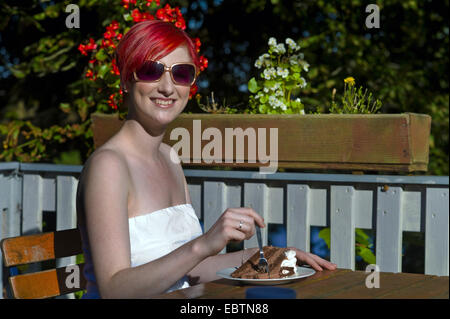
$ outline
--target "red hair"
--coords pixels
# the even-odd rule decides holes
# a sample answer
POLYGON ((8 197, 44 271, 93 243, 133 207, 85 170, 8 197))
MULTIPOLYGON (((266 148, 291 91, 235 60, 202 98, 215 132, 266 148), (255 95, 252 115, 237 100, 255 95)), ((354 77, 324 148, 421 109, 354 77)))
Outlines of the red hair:
POLYGON ((131 27, 129 31, 123 36, 118 45, 115 53, 117 66, 120 72, 121 83, 124 84, 131 79, 134 71, 145 61, 149 59, 157 60, 167 55, 181 45, 186 45, 194 64, 199 68, 200 64, 195 45, 189 36, 183 30, 179 29, 171 23, 160 20, 149 20, 140 22, 131 27))

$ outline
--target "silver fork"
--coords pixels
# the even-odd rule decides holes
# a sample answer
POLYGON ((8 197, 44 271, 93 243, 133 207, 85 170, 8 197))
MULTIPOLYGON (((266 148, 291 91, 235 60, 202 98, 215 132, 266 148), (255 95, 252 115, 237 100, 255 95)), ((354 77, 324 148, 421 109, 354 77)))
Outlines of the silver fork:
POLYGON ((260 253, 260 257, 258 265, 258 268, 259 270, 264 269, 268 274, 270 278, 270 274, 269 267, 267 260, 264 256, 263 248, 262 243, 261 231, 259 226, 255 225, 256 226, 256 230, 258 243, 260 253))

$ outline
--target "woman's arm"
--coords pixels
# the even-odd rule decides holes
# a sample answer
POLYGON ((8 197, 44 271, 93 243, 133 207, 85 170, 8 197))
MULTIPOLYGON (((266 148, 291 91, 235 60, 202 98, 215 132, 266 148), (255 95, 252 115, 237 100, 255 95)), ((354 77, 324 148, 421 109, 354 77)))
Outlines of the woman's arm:
MULTIPOLYGON (((246 261, 254 254, 258 252, 258 248, 249 248, 236 252, 216 255, 207 258, 199 264, 193 269, 188 274, 190 282, 193 285, 218 279, 220 279, 220 277, 216 275, 216 272, 222 269, 241 266, 246 261)), ((324 268, 328 270, 335 270, 338 266, 314 254, 302 251, 294 247, 288 247, 296 252, 297 263, 298 265, 307 264, 317 271, 322 271, 324 268)))
POLYGON ((258 248, 250 248, 230 253, 220 254, 206 258, 188 273, 189 281, 190 285, 195 285, 201 283, 212 281, 221 278, 215 274, 218 271, 225 268, 238 267, 242 265, 246 261, 255 253, 258 251, 258 248))

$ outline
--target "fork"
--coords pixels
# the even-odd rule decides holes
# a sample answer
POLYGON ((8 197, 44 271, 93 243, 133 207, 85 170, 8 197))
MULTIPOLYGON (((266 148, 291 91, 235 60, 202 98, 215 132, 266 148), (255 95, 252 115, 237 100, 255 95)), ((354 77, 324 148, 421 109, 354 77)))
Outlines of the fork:
POLYGON ((259 270, 264 269, 268 274, 270 279, 270 275, 269 266, 267 260, 264 256, 264 254, 262 244, 261 232, 260 227, 256 225, 256 229, 258 244, 260 253, 260 257, 258 265, 257 265, 259 270))

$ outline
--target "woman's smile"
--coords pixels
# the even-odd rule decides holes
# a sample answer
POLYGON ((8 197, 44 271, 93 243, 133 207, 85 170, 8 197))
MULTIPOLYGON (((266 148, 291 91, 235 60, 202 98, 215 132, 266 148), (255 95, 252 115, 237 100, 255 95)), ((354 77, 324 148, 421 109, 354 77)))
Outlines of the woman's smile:
POLYGON ((174 106, 176 100, 175 99, 163 98, 150 98, 151 101, 158 106, 162 108, 169 108, 173 106, 174 106))

